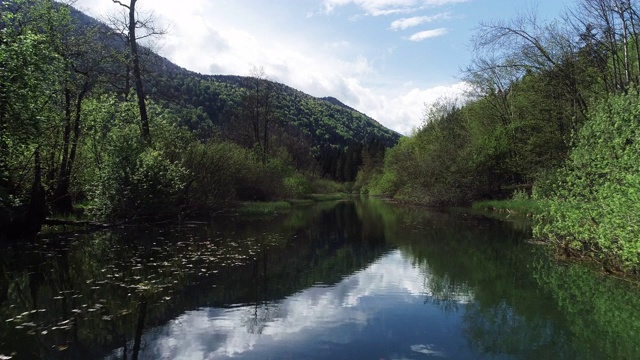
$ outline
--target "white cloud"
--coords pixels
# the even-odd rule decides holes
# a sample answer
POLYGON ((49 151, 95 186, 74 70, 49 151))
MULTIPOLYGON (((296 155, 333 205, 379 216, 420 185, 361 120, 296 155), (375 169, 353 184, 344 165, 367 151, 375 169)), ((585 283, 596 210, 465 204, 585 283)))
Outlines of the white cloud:
POLYGON ((390 30, 402 30, 420 25, 424 23, 427 23, 439 20, 445 20, 450 18, 450 15, 447 13, 443 13, 432 16, 419 16, 408 18, 403 18, 393 21, 390 26, 390 30))
POLYGON ((350 92, 356 95, 355 103, 344 102, 348 105, 364 112, 384 125, 402 134, 408 135, 423 124, 423 115, 426 107, 444 98, 453 98, 462 99, 469 88, 468 84, 463 82, 426 88, 415 87, 410 84, 403 88, 392 93, 385 93, 379 89, 366 88, 357 81, 353 80, 347 82, 347 86, 350 92))
POLYGON ((445 28, 437 28, 439 29, 435 29, 418 32, 414 34, 409 37, 409 40, 416 42, 431 38, 433 38, 445 35, 449 31, 445 28))
MULTIPOLYGON (((192 0, 189 7, 175 7, 173 2, 165 1, 154 2, 154 9, 158 16, 173 24, 170 33, 163 38, 161 54, 186 69, 206 74, 224 74, 247 75, 252 66, 263 67, 268 77, 317 97, 333 96, 350 106, 370 116, 391 129, 406 134, 421 124, 424 104, 434 101, 443 94, 458 91, 461 85, 455 84, 430 88, 429 84, 396 85, 385 77, 385 62, 377 63, 372 59, 359 54, 358 45, 345 39, 307 38, 302 34, 291 34, 269 27, 257 29, 255 23, 242 24, 222 11, 216 11, 218 5, 204 0, 192 0)), ((80 0, 79 4, 96 16, 118 7, 100 0, 80 0)), ((395 0, 396 6, 418 4, 416 0, 395 0)), ((389 5, 391 1, 371 1, 368 6, 389 5)), ((330 0, 335 4, 346 4, 352 0, 330 0)), ((387 49, 385 55, 392 56, 394 52, 387 49)))
POLYGON ((387 15, 401 13, 408 13, 422 9, 443 6, 448 4, 461 3, 466 2, 471 0, 324 0, 324 8, 327 13, 333 12, 336 8, 352 4, 364 9, 367 15, 376 16, 387 15))

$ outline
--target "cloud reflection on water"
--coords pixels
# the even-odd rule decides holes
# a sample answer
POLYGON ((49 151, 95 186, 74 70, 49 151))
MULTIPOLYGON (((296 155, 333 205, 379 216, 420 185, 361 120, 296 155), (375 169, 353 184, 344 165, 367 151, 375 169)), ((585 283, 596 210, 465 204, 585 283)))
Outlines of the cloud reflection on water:
MULTIPOLYGON (((391 309, 397 309, 399 305, 421 303, 430 295, 425 267, 416 266, 397 249, 384 256, 366 268, 345 278, 339 283, 332 286, 317 286, 306 289, 277 302, 224 309, 218 308, 205 308, 185 313, 161 327, 149 331, 145 336, 146 350, 154 358, 191 359, 215 359, 231 357, 252 357, 264 352, 268 353, 284 349, 300 350, 308 346, 326 349, 356 341, 365 334, 364 330, 380 314, 391 309)), ((472 298, 471 294, 458 294, 459 302, 466 303, 472 298)))

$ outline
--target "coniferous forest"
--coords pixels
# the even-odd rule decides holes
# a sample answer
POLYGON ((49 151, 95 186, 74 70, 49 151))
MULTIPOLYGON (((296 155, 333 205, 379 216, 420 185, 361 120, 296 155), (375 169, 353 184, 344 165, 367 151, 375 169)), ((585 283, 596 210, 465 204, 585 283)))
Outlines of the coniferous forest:
POLYGON ((248 77, 197 74, 178 67, 138 42, 163 33, 149 22, 136 26, 135 0, 122 6, 130 22, 103 24, 65 5, 49 0, 2 0, 0 47, 0 225, 4 237, 18 232, 37 233, 46 217, 71 214, 106 221, 143 221, 149 218, 181 218, 211 215, 239 201, 267 201, 301 196, 314 192, 355 191, 433 206, 467 204, 475 200, 513 198, 530 200, 542 206, 534 233, 568 254, 596 258, 606 270, 637 273, 640 265, 640 99, 640 3, 632 0, 579 0, 557 20, 542 22, 533 11, 514 18, 480 24, 472 41, 475 57, 462 73, 470 89, 465 99, 445 99, 426 110, 423 126, 404 138, 333 98, 316 98, 271 80, 258 68, 248 77))

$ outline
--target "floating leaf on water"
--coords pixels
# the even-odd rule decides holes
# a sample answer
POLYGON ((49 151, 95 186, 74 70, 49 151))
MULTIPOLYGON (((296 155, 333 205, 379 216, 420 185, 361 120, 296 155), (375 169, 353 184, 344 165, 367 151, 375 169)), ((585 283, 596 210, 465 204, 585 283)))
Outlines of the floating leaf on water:
POLYGON ((68 349, 69 347, 69 345, 58 345, 57 348, 59 351, 63 351, 68 349))
POLYGON ((53 298, 55 300, 60 300, 65 298, 62 296, 58 296, 53 298))
POLYGON ((0 360, 9 360, 13 358, 13 356, 11 356, 0 354, 0 360))
POLYGON ((47 332, 49 331, 45 330, 41 332, 41 335, 46 335, 49 333, 47 332))
POLYGON ((15 318, 9 318, 11 319, 7 319, 6 322, 10 322, 15 320, 15 318))

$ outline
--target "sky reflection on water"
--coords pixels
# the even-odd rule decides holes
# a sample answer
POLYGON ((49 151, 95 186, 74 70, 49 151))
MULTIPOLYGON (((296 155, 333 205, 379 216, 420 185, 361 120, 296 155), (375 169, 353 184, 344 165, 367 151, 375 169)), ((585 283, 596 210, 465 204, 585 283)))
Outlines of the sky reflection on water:
MULTIPOLYGON (((280 301, 229 308, 204 308, 184 313, 164 326, 149 331, 145 337, 147 356, 154 358, 193 359, 255 358, 335 358, 338 353, 345 358, 408 359, 420 359, 434 357, 456 357, 465 353, 466 343, 459 327, 461 314, 454 311, 446 312, 428 300, 430 296, 424 268, 413 264, 398 249, 387 254, 364 269, 344 278, 341 282, 332 286, 314 286, 280 301)), ((459 303, 467 303, 473 298, 472 293, 457 294, 459 303)))

